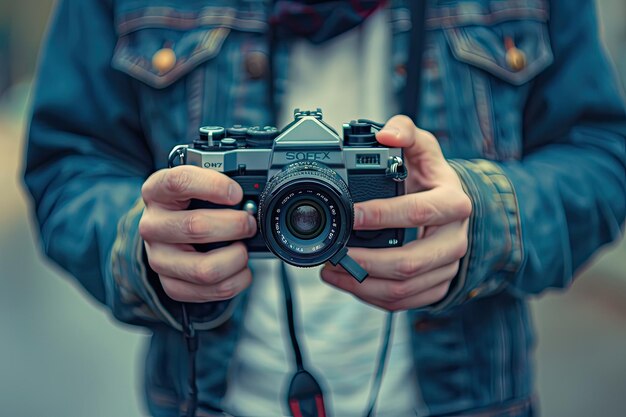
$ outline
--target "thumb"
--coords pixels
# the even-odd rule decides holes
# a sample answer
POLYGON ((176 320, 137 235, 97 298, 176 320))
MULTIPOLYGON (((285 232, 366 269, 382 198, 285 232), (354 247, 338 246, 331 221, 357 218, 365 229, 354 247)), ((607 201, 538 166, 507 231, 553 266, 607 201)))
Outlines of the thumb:
POLYGON ((380 131, 375 135, 378 142, 389 147, 406 148, 412 146, 415 140, 416 128, 412 120, 408 117, 404 115, 396 115, 389 119, 380 131))
POLYGON ((404 148, 404 154, 406 159, 412 159, 421 155, 422 157, 441 158, 443 157, 438 141, 430 132, 417 128, 412 120, 408 116, 402 115, 396 115, 389 119, 380 131, 375 135, 378 142, 386 146, 404 148))
POLYGON ((402 115, 398 115, 389 119, 382 129, 377 133, 376 138, 378 142, 386 146, 403 148, 403 157, 409 169, 409 192, 430 188, 437 186, 443 176, 447 176, 449 167, 444 157, 437 139, 430 132, 417 128, 409 117, 402 115))

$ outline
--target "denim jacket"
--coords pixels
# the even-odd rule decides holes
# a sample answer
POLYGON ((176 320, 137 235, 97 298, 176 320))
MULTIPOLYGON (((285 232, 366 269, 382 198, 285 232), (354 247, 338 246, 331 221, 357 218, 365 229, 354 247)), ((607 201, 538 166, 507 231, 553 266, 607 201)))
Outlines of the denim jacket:
MULTIPOLYGON (((428 0, 419 126, 434 133, 473 202, 468 251, 447 297, 435 306, 409 311, 418 384, 428 415, 525 416, 531 414, 533 332, 526 299, 549 288, 566 288, 580 269, 601 246, 620 237, 626 212, 626 108, 613 70, 599 39, 593 0, 428 0), (506 59, 512 45, 524 54, 521 64, 513 65, 506 59)), ((153 334, 146 365, 146 399, 154 416, 175 416, 185 407, 187 367, 179 316, 143 260, 138 224, 143 208, 139 189, 148 175, 164 166, 173 145, 189 142, 200 125, 264 124, 271 119, 266 103, 268 83, 262 75, 267 62, 267 2, 242 0, 62 0, 56 9, 41 58, 29 132, 25 180, 33 199, 44 252, 69 272, 119 320, 150 328, 153 334), (162 48, 172 48, 177 59, 171 68, 156 70, 153 56, 162 48)), ((213 415, 226 389, 226 376, 240 330, 246 294, 228 301, 210 304, 195 320, 201 334, 198 367, 201 415, 213 415)), ((393 31, 392 60, 389 65, 396 93, 400 95, 411 69, 406 67, 410 18, 404 1, 393 1, 390 22, 393 31)), ((280 100, 289 61, 289 46, 283 43, 276 52, 276 97, 280 100)))

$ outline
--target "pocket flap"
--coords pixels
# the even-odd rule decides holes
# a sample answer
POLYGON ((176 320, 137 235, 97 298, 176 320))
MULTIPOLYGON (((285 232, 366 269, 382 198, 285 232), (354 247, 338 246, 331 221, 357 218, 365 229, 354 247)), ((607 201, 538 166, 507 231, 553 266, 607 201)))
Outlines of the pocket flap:
POLYGON ((165 88, 173 83, 202 63, 216 56, 220 50, 231 29, 255 32, 263 32, 267 25, 258 13, 247 13, 241 16, 233 7, 207 7, 196 9, 184 9, 154 5, 131 10, 118 11, 116 21, 118 40, 112 59, 112 66, 155 88, 165 88), (154 58, 162 49, 166 49, 166 61, 161 65, 154 58))
POLYGON ((445 36, 454 56, 458 60, 482 69, 514 85, 521 85, 527 83, 553 62, 553 56, 548 33, 547 21, 548 17, 547 13, 537 13, 536 9, 521 9, 514 15, 494 17, 490 19, 483 17, 492 23, 487 25, 454 25, 444 29, 445 36), (513 46, 523 54, 524 64, 516 68, 507 63, 507 54, 513 46))
POLYGON ((230 29, 221 27, 197 30, 187 32, 181 32, 164 29, 144 29, 124 35, 118 40, 112 60, 112 66, 155 88, 165 88, 179 79, 201 63, 217 55, 230 29), (167 63, 166 68, 159 69, 159 65, 153 62, 154 58, 160 51, 170 49, 168 59, 171 63, 167 63))

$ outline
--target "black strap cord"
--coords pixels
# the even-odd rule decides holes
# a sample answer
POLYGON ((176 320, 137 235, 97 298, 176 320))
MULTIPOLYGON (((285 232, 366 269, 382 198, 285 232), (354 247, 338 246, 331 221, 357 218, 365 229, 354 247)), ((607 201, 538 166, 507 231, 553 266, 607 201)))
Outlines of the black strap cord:
MULTIPOLYGON (((281 277, 285 301, 288 325, 290 340, 295 359, 297 371, 292 378, 287 396, 287 402, 292 416, 298 416, 307 417, 311 416, 322 417, 326 416, 324 405, 323 391, 316 380, 304 367, 302 354, 296 333, 294 313, 294 299, 284 262, 281 262, 281 277)), ((389 346, 392 335, 393 320, 394 314, 390 311, 386 317, 383 333, 383 340, 378 355, 376 368, 367 406, 365 417, 371 417, 374 412, 379 394, 389 350, 389 346)))
POLYGON ((303 359, 295 328, 295 324, 293 302, 293 296, 284 262, 281 262, 281 276, 286 309, 289 335, 294 355, 297 370, 299 371, 304 369, 303 363, 303 359))
POLYGON ((417 125, 421 98, 421 82, 422 64, 426 34, 425 27, 425 23, 427 0, 408 1, 410 11, 412 28, 410 33, 409 56, 407 66, 407 74, 404 95, 404 101, 402 104, 402 112, 413 119, 417 125))
POLYGON ((192 322, 189 317, 185 303, 181 303, 183 334, 185 339, 188 352, 188 367, 189 371, 188 382, 188 399, 187 404, 186 417, 195 417, 198 403, 198 391, 196 377, 196 353, 198 349, 198 337, 192 322))
POLYGON ((384 330, 384 338, 379 353, 377 362, 378 364, 370 392, 370 398, 368 402, 366 417, 371 417, 374 412, 379 394, 383 375, 388 356, 389 346, 393 325, 393 320, 394 316, 393 312, 387 312, 384 330))
MULTIPOLYGON (((268 107, 270 111, 270 125, 277 126, 278 120, 278 106, 276 102, 275 91, 275 58, 277 43, 277 35, 276 22, 270 20, 269 24, 268 35, 268 62, 267 85, 267 95, 268 107)), ((269 6, 269 14, 271 17, 274 7, 275 0, 271 0, 269 6)))

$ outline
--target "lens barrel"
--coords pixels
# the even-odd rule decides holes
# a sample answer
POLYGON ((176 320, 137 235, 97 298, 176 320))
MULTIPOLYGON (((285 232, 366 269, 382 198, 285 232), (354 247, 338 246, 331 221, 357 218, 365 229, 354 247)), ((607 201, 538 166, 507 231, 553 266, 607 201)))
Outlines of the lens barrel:
POLYGON ((258 216, 260 231, 269 250, 287 263, 297 266, 314 266, 324 263, 345 246, 351 234, 353 225, 353 202, 346 184, 337 172, 325 165, 315 161, 300 161, 287 165, 271 178, 260 197, 258 216))

